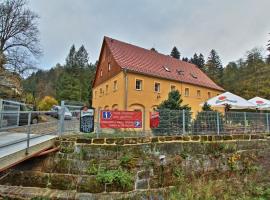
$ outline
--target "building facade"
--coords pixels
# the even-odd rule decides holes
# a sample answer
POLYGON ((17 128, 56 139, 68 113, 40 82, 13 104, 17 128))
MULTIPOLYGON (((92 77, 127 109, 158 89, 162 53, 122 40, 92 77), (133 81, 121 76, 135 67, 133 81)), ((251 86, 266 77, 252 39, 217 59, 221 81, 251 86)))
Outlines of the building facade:
POLYGON ((187 104, 191 107, 193 114, 201 110, 200 104, 210 98, 218 95, 225 90, 216 84, 208 77, 195 65, 159 53, 106 37, 103 42, 93 86, 93 107, 97 110, 139 110, 144 113, 143 118, 144 123, 143 125, 145 129, 149 129, 150 120, 149 119, 149 112, 153 111, 161 102, 168 98, 168 93, 172 90, 179 90, 184 104, 187 104))

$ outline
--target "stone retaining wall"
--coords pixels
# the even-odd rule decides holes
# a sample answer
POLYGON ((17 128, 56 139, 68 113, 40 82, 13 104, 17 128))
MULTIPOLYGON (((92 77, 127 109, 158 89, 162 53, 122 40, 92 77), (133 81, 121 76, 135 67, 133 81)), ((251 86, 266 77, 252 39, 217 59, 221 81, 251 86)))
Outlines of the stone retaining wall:
MULTIPOLYGON (((146 137, 136 138, 107 138, 93 139, 75 136, 64 137, 57 140, 57 144, 61 147, 59 152, 46 157, 38 158, 27 162, 17 167, 14 171, 4 178, 0 180, 0 184, 16 186, 46 188, 50 190, 72 191, 74 195, 87 193, 90 194, 95 194, 93 199, 102 199, 101 196, 105 193, 112 193, 108 197, 118 198, 115 192, 122 192, 122 194, 138 194, 143 191, 158 190, 164 188, 168 188, 177 184, 180 175, 188 176, 194 174, 216 174, 231 173, 235 170, 242 171, 249 171, 256 167, 264 168, 264 164, 270 157, 270 141, 268 135, 249 135, 239 134, 237 135, 223 135, 217 136, 207 135, 146 137), (127 187, 123 187, 116 182, 111 184, 100 182, 97 177, 99 169, 110 170, 123 170, 132 177, 132 184, 127 187)), ((266 176, 270 176, 269 172, 266 171, 266 176)))
POLYGON ((269 136, 266 134, 233 134, 231 135, 191 135, 171 136, 167 136, 145 137, 130 137, 120 138, 122 137, 116 138, 79 138, 76 136, 72 136, 65 138, 60 139, 60 141, 68 141, 72 142, 88 144, 105 145, 132 145, 150 143, 174 142, 208 142, 219 141, 219 142, 231 140, 248 140, 261 139, 265 139, 269 136))

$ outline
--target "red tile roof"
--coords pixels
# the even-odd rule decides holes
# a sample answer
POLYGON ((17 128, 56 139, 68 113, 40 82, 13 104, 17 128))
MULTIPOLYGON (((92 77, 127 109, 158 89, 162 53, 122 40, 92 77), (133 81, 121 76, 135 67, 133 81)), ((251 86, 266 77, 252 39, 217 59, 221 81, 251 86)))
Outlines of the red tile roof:
POLYGON ((130 44, 116 40, 111 38, 105 37, 105 41, 108 45, 114 58, 121 68, 138 73, 178 81, 188 83, 218 90, 223 91, 225 90, 219 86, 215 83, 195 65, 190 63, 179 60, 163 54, 146 49, 130 44))

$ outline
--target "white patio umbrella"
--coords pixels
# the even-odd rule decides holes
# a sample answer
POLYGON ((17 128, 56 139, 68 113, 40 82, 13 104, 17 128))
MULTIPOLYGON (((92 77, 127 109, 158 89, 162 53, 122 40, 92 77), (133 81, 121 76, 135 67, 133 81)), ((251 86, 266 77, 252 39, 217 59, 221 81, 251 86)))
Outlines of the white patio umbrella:
MULTIPOLYGON (((231 109, 255 109, 256 107, 257 106, 241 97, 229 92, 226 92, 224 93, 212 98, 205 102, 206 103, 213 107, 225 107, 226 105, 230 105, 231 109)), ((204 102, 203 104, 200 104, 203 106, 204 102)))
POLYGON ((266 99, 259 97, 255 97, 249 100, 248 101, 256 105, 256 108, 260 110, 270 110, 270 101, 266 99))

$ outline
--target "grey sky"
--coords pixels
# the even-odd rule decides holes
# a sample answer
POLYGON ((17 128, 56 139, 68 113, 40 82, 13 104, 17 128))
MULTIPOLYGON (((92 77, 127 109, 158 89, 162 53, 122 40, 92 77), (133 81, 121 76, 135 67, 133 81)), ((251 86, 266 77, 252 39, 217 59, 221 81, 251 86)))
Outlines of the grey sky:
POLYGON ((173 46, 177 46, 181 53, 181 56, 190 57, 196 52, 201 52, 207 57, 211 49, 216 49, 220 56, 224 65, 245 55, 245 52, 255 47, 264 47, 270 38, 270 25, 269 21, 270 17, 270 0, 165 0, 64 0, 30 0, 29 2, 32 10, 39 14, 40 18, 39 24, 41 35, 41 43, 44 53, 43 57, 40 60, 40 68, 47 69, 52 67, 57 63, 64 63, 70 47, 74 43, 77 48, 83 43, 89 53, 90 61, 94 62, 98 59, 99 53, 104 35, 143 47, 148 48, 155 47, 160 53, 169 54, 173 46))

